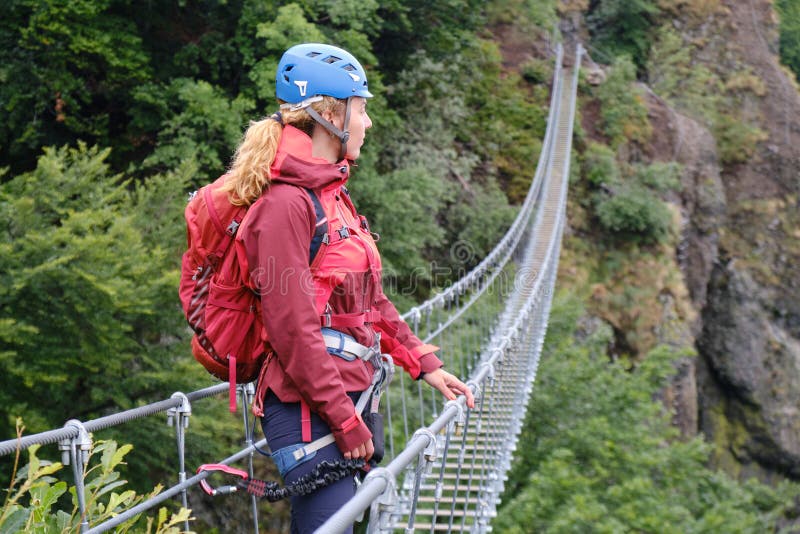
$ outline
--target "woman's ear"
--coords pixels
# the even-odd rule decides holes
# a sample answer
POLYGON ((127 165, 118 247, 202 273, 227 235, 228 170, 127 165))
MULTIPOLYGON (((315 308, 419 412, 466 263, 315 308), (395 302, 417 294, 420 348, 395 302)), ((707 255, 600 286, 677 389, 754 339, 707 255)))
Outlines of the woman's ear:
POLYGON ((336 115, 335 115, 331 109, 325 109, 321 114, 322 117, 329 122, 333 124, 335 124, 336 115))
POLYGON ((335 113, 332 109, 328 109, 323 111, 321 115, 323 118, 338 128, 342 130, 344 126, 343 123, 344 121, 342 113, 335 113))

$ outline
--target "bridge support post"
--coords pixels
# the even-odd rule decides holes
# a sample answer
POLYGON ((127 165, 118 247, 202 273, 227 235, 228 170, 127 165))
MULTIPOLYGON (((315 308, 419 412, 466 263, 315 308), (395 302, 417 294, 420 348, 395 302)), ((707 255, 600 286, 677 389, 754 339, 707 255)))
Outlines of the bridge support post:
POLYGON ((65 428, 71 427, 77 429, 77 435, 73 438, 68 438, 64 439, 59 442, 59 448, 62 452, 62 464, 67 465, 72 464, 77 500, 81 519, 80 526, 81 532, 86 532, 89 528, 86 506, 86 501, 84 479, 85 467, 88 463, 89 457, 89 453, 92 447, 92 438, 81 421, 73 419, 69 421, 65 424, 65 428))
MULTIPOLYGON (((185 462, 185 429, 188 428, 189 421, 192 411, 190 402, 185 394, 181 392, 176 392, 170 398, 181 400, 181 404, 174 408, 167 409, 167 423, 169 427, 175 425, 179 464, 178 476, 180 485, 186 481, 185 462)), ((184 488, 181 492, 181 498, 182 506, 188 509, 187 491, 184 488)), ((187 531, 191 529, 187 518, 184 526, 187 531)))
POLYGON ((392 524, 391 515, 398 501, 397 488, 395 476, 386 468, 373 468, 366 477, 364 483, 369 479, 374 478, 380 478, 384 479, 386 486, 382 493, 374 500, 370 507, 370 513, 367 534, 379 534, 392 531, 392 524))
MULTIPOLYGON (((241 398, 242 402, 243 419, 245 438, 245 444, 249 447, 253 447, 254 443, 253 439, 254 433, 254 428, 250 428, 250 423, 248 417, 248 408, 251 404, 255 395, 255 384, 251 383, 237 385, 237 390, 241 398)), ((259 534, 258 507, 258 501, 255 495, 251 495, 251 507, 254 530, 255 534, 259 534)), ((253 464, 254 452, 251 451, 248 457, 248 472, 251 479, 254 477, 254 469, 253 464)), ((253 425, 257 424, 254 419, 253 425)))

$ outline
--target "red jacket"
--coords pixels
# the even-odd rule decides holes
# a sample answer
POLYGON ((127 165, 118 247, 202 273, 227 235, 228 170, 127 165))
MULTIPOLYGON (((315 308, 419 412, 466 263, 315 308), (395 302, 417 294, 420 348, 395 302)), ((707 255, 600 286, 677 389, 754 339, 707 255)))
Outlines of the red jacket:
POLYGON ((414 334, 382 291, 379 254, 371 233, 362 225, 344 187, 349 175, 349 165, 344 161, 334 164, 311 156, 311 138, 293 126, 285 126, 276 157, 271 169, 271 187, 250 207, 237 236, 237 246, 243 247, 248 261, 252 284, 261 295, 262 315, 273 354, 260 378, 260 394, 270 388, 282 402, 303 401, 329 424, 341 452, 349 451, 372 437, 346 393, 366 390, 372 380, 372 365, 357 359, 352 362, 328 354, 320 331, 321 317, 327 310, 335 317, 350 313, 351 327, 338 329, 354 337, 359 343, 372 346, 376 331, 381 331, 381 348, 414 378, 443 365, 433 352, 437 347, 423 344, 414 334), (314 205, 303 187, 312 189, 320 199, 328 220, 330 244, 321 246, 312 269, 309 265, 309 251, 316 224, 314 205), (341 239, 339 229, 347 226, 351 237, 341 239))

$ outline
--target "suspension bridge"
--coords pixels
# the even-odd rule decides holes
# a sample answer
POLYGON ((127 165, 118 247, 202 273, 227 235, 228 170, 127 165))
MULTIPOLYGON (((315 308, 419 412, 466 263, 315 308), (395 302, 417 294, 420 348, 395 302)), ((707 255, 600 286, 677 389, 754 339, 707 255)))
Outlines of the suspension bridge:
MULTIPOLYGON (((532 184, 514 222, 495 248, 469 273, 432 298, 408 311, 403 317, 422 340, 443 347, 439 354, 447 369, 465 378, 476 397, 476 408, 467 410, 464 397, 442 404, 440 393, 399 373, 383 398, 382 409, 387 429, 385 466, 372 469, 362 482, 355 496, 317 531, 323 533, 340 533, 358 519, 368 519, 367 532, 489 532, 501 497, 535 379, 547 324, 556 276, 564 224, 579 67, 583 49, 577 46, 571 67, 565 68, 563 46, 557 45, 547 128, 532 184)), ((175 393, 169 399, 90 421, 69 420, 63 428, 0 442, 0 456, 37 444, 58 444, 64 465, 72 466, 79 511, 85 518, 84 465, 92 445, 91 433, 146 416, 165 413, 176 431, 179 483, 101 524, 81 523, 81 532, 104 533, 173 498, 188 508, 187 490, 209 476, 209 471, 187 477, 185 461, 185 438, 194 401, 228 391, 225 383, 188 393, 175 393)), ((231 466, 245 461, 251 478, 255 448, 267 448, 266 439, 255 443, 250 438, 246 447, 218 463, 231 466)), ((254 394, 253 383, 238 387, 243 407, 249 404, 254 394)), ((256 498, 251 495, 253 529, 260 531, 256 498)), ((253 436, 245 413, 245 436, 253 436)))

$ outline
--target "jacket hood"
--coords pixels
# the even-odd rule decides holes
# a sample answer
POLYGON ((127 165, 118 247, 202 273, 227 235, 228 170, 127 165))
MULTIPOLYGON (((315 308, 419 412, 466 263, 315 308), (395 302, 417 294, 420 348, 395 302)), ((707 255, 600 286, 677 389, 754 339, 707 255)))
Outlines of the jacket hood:
POLYGON ((312 157, 312 141, 310 137, 300 130, 290 125, 285 125, 274 161, 270 169, 272 177, 271 181, 275 183, 284 183, 314 189, 320 189, 335 183, 339 185, 345 184, 349 176, 349 164, 346 159, 336 163, 331 163, 325 159, 312 157))

